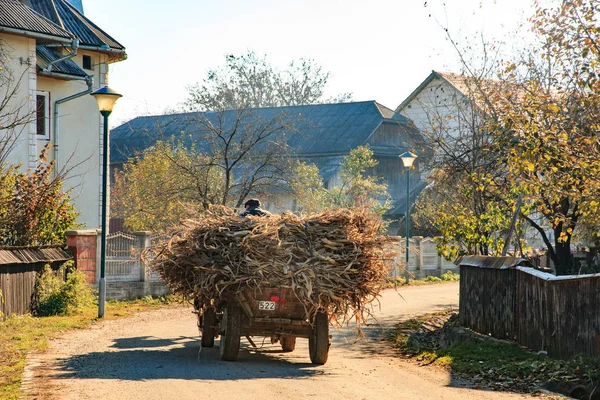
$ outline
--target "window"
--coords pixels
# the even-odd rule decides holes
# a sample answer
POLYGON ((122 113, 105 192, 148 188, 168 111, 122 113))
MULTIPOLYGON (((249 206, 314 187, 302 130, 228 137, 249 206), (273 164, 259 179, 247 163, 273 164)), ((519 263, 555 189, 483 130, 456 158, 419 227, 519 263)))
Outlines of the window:
POLYGON ((38 139, 44 139, 49 140, 50 138, 49 122, 50 116, 50 108, 49 93, 45 92, 36 92, 36 117, 37 131, 38 139))
POLYGON ((82 64, 84 69, 91 70, 93 69, 91 56, 87 55, 83 55, 83 57, 82 64))

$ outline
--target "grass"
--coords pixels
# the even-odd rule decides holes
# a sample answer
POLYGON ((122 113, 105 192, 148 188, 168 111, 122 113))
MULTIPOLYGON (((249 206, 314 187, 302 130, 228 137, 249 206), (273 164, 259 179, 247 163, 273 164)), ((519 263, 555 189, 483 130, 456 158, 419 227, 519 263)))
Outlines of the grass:
POLYGON ((453 282, 458 282, 461 275, 452 271, 448 270, 443 274, 439 277, 433 276, 428 276, 424 278, 414 279, 410 279, 407 285, 405 277, 398 277, 388 280, 388 287, 405 286, 419 286, 442 283, 453 282))
MULTIPOLYGON (((97 307, 89 307, 76 314, 67 316, 35 317, 29 315, 21 316, 13 316, 3 321, 0 320, 0 399, 15 399, 22 398, 23 394, 20 389, 22 376, 24 370, 27 354, 33 351, 45 350, 49 340, 71 330, 84 329, 97 322, 97 307)), ((156 299, 149 297, 134 301, 121 302, 107 301, 104 320, 110 320, 130 316, 138 312, 152 310, 170 304, 181 303, 181 301, 171 296, 163 296, 156 299)))
POLYGON ((428 315, 407 321, 399 324, 396 331, 389 338, 401 352, 401 356, 415 360, 425 365, 433 364, 450 370, 453 377, 469 380, 477 387, 489 389, 529 393, 544 387, 568 395, 573 395, 574 391, 583 388, 594 388, 600 381, 600 360, 579 357, 568 360, 554 360, 527 350, 512 342, 492 339, 479 335, 473 335, 471 340, 460 339, 447 347, 440 346, 440 339, 443 331, 459 327, 457 318, 450 311, 428 315))

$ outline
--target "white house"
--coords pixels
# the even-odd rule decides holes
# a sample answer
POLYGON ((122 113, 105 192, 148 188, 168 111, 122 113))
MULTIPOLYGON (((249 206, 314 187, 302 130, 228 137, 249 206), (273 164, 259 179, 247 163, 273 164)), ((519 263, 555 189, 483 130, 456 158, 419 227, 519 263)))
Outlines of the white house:
MULTIPOLYGON (((486 78, 478 78, 455 73, 432 71, 422 83, 397 107, 396 112, 410 119, 423 134, 434 150, 434 156, 436 161, 453 153, 457 158, 469 153, 464 150, 472 146, 471 139, 472 135, 480 135, 481 140, 485 140, 485 129, 484 122, 480 116, 487 108, 485 100, 495 97, 492 95, 502 87, 502 82, 486 78)), ((534 248, 541 248, 545 247, 536 231, 532 229, 526 233, 526 238, 530 246, 534 248)), ((542 224, 542 217, 535 213, 531 217, 542 224)), ((546 234, 553 242, 554 236, 552 230, 547 230, 546 234)))
POLYGON ((48 159, 54 160, 57 171, 67 171, 66 188, 73 188, 72 197, 80 215, 79 222, 84 223, 87 228, 96 228, 101 225, 102 121, 96 101, 88 94, 108 83, 108 64, 126 59, 125 47, 84 16, 81 0, 0 0, 0 61, 3 68, 0 72, 0 98, 4 99, 0 105, 0 141, 15 141, 7 155, 7 162, 21 165, 22 170, 35 169, 40 151, 50 142, 52 146, 48 159))

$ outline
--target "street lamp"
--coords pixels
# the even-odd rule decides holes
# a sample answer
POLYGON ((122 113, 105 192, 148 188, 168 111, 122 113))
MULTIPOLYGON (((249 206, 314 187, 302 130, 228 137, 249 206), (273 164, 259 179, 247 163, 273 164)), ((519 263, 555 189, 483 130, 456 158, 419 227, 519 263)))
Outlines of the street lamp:
POLYGON ((101 251, 100 268, 99 295, 99 302, 98 317, 103 319, 105 311, 106 290, 105 281, 106 249, 107 227, 107 207, 108 175, 109 171, 108 164, 108 141, 109 137, 108 126, 108 118, 111 113, 115 103, 122 95, 107 86, 105 86, 90 94, 97 100, 100 113, 104 119, 103 138, 102 195, 101 251))
POLYGON ((409 274, 408 270, 409 262, 409 221, 410 199, 410 186, 409 173, 412 166, 417 156, 411 152, 407 151, 399 156, 402 160, 403 164, 406 169, 406 185, 407 201, 405 218, 406 224, 405 237, 406 235, 406 246, 405 253, 406 257, 405 272, 405 277, 407 285, 409 281, 409 274))

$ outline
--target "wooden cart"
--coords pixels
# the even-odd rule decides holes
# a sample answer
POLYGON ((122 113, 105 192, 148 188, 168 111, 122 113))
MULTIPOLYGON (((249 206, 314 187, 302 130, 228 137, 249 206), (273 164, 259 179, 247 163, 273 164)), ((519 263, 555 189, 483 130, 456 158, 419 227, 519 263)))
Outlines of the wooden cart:
POLYGON ((280 341, 283 351, 294 351, 297 338, 307 338, 309 342, 309 350, 311 362, 322 366, 327 361, 329 348, 329 318, 325 312, 307 310, 303 303, 298 299, 290 289, 284 288, 262 288, 257 290, 247 289, 235 296, 228 296, 214 304, 201 306, 198 313, 199 317, 198 322, 202 338, 201 342, 203 347, 213 347, 214 339, 220 335, 220 352, 222 360, 235 361, 238 356, 240 345, 240 339, 243 335, 253 344, 251 336, 263 336, 270 337, 273 343, 280 341))

